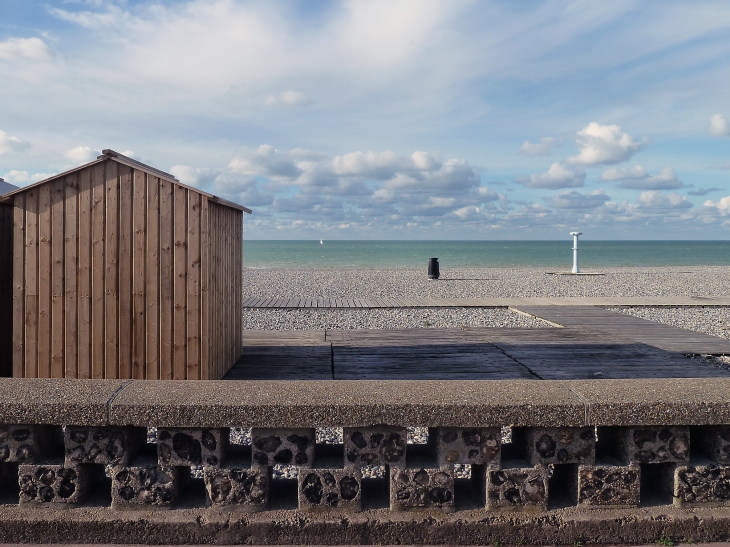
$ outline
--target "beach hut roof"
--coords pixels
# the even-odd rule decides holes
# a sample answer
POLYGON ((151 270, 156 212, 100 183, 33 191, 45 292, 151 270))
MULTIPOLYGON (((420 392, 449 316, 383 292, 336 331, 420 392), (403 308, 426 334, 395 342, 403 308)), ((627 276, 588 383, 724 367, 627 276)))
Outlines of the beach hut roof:
POLYGON ((9 183, 2 178, 0 178, 0 195, 1 195, 17 190, 19 187, 9 183))
MULTIPOLYGON (((68 175, 107 160, 112 160, 130 167, 134 169, 143 171, 151 175, 169 180, 175 184, 208 197, 208 199, 218 204, 242 211, 251 214, 252 210, 236 203, 221 198, 182 183, 173 175, 160 170, 123 155, 110 149, 104 149, 101 154, 96 160, 24 187, 20 188, 15 187, 3 181, 3 183, 9 187, 18 188, 14 190, 9 188, 8 191, 0 196, 0 203, 12 203, 15 195, 24 192, 41 185, 68 175)), ((0 187, 0 195, 2 192, 5 187, 0 187)))

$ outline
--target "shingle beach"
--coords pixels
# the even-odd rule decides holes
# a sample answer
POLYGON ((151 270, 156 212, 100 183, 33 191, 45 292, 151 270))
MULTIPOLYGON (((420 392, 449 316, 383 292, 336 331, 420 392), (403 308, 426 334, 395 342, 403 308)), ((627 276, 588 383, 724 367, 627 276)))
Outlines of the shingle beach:
MULTIPOLYGON (((540 268, 446 268, 442 266, 440 280, 429 280, 424 269, 245 269, 243 276, 243 296, 323 298, 340 298, 427 297, 436 298, 604 296, 722 296, 730 294, 730 267, 708 266, 688 267, 605 268, 593 271, 605 274, 598 276, 566 276, 549 274, 560 270, 540 268)), ((543 327, 548 325, 542 321, 504 309, 474 308, 421 308, 417 309, 245 309, 243 315, 243 329, 350 329, 441 328, 466 326, 485 327, 543 327)), ((730 337, 730 308, 623 308, 621 312, 722 337, 730 337)))

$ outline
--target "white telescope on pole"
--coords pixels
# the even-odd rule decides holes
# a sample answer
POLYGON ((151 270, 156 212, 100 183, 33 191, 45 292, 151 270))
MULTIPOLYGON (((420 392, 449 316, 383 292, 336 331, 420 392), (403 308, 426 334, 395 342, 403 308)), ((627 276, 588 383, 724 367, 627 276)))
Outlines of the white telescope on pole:
POLYGON ((583 234, 580 232, 571 232, 570 235, 574 236, 573 255, 573 262, 572 273, 575 274, 580 273, 579 265, 578 260, 578 237, 583 234))

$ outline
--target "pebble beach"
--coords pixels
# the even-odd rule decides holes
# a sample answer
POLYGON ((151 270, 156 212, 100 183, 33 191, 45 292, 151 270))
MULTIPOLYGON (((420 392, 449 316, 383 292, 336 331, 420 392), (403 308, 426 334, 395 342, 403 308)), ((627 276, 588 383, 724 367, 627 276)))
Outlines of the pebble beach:
MULTIPOLYGON (((730 294, 730 267, 722 266, 607 268, 593 271, 604 275, 590 276, 553 275, 560 270, 543 268, 441 268, 441 279, 429 280, 424 269, 396 268, 383 269, 335 268, 295 269, 285 268, 245 268, 243 276, 243 296, 330 298, 432 297, 436 298, 614 296, 722 296, 730 294)), ((532 328, 549 327, 546 322, 505 309, 473 308, 411 308, 403 309, 245 309, 243 315, 243 329, 299 330, 304 329, 367 329, 490 327, 513 327, 532 328)), ((623 308, 615 310, 648 319, 717 336, 730 337, 730 308, 623 308)))

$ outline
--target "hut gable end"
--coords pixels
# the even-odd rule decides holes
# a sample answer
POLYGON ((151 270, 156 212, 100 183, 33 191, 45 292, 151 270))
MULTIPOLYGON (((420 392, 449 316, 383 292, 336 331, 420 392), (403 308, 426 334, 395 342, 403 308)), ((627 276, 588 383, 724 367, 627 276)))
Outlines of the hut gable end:
POLYGON ((241 354, 240 318, 237 326, 210 325, 210 317, 228 321, 240 317, 241 291, 242 215, 250 210, 182 184, 171 175, 107 150, 95 161, 0 197, 0 229, 8 232, 2 240, 12 242, 0 270, 0 319, 13 327, 0 331, 0 376, 35 377, 157 379, 220 379, 241 354), (211 280, 213 276, 232 280, 224 286, 211 280))

